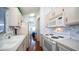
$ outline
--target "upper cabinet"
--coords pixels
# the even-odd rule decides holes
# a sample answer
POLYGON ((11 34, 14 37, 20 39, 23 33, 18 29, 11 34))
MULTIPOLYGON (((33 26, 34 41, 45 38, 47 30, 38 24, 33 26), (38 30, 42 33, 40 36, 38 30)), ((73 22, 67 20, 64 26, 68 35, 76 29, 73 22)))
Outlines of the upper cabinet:
POLYGON ((9 26, 20 26, 21 25, 22 17, 22 16, 18 8, 12 7, 13 8, 9 8, 7 11, 7 14, 6 15, 9 22, 9 26))
POLYGON ((54 17, 55 17, 55 11, 56 10, 53 9, 49 10, 49 12, 46 17, 48 18, 46 19, 50 19, 49 20, 54 17))
POLYGON ((49 19, 54 18, 55 18, 59 16, 63 13, 64 9, 63 7, 53 7, 53 9, 52 7, 50 11, 49 9, 49 12, 46 17, 47 17, 47 19, 51 20, 49 19))
POLYGON ((48 24, 48 27, 64 27, 65 26, 64 21, 64 17, 62 13, 61 15, 53 19, 52 18, 48 24))
POLYGON ((46 16, 47 21, 48 19, 47 23, 47 27, 55 27, 60 26, 64 26, 64 18, 63 14, 64 12, 64 8, 60 7, 55 7, 50 11, 51 12, 47 14, 49 15, 46 16))
POLYGON ((52 12, 53 8, 46 8, 43 12, 44 15, 45 13, 45 24, 47 28, 47 24, 51 21, 50 20, 53 16, 54 15, 54 11, 53 10, 52 12))
POLYGON ((65 24, 68 25, 72 25, 79 24, 79 8, 77 7, 65 7, 64 10, 64 15, 65 19, 63 20, 65 20, 65 24))
POLYGON ((55 27, 60 26, 73 25, 79 24, 79 8, 77 7, 54 7, 48 14, 46 17, 46 23, 47 21, 46 25, 49 27, 55 27))
POLYGON ((55 12, 55 17, 61 15, 63 13, 64 9, 63 7, 56 7, 54 8, 55 12))

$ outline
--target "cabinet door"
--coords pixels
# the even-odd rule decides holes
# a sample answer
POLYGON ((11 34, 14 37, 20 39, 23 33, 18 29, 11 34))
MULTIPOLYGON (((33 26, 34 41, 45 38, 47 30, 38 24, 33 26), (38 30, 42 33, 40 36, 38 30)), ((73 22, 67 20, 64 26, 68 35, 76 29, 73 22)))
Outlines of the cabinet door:
POLYGON ((9 23, 8 21, 9 25, 10 26, 17 25, 17 23, 15 23, 19 21, 14 19, 18 18, 16 16, 15 17, 16 13, 14 10, 14 8, 9 8, 8 10, 8 14, 7 12, 8 16, 7 16, 9 23), (13 14, 15 13, 15 15, 13 14))
POLYGON ((24 51, 24 44, 22 43, 17 50, 18 51, 24 51))
POLYGON ((64 12, 65 20, 65 24, 68 25, 78 24, 79 22, 79 8, 77 7, 66 7, 65 9, 64 7, 64 12))
POLYGON ((21 26, 23 18, 19 10, 18 12, 18 26, 21 26))
POLYGON ((26 51, 27 47, 27 38, 25 38, 24 41, 24 51, 26 51))
POLYGON ((58 47, 59 51, 70 51, 67 47, 61 46, 63 45, 58 44, 58 47))
POLYGON ((43 49, 45 50, 52 51, 56 51, 57 50, 56 47, 56 42, 51 40, 51 39, 44 37, 43 41, 44 39, 44 43, 43 46, 44 44, 43 49))
POLYGON ((61 7, 56 7, 55 10, 55 16, 60 15, 62 13, 63 13, 64 10, 63 9, 65 8, 61 7))
POLYGON ((56 27, 56 19, 52 19, 48 24, 48 27, 56 27))
POLYGON ((59 16, 58 16, 56 20, 56 26, 65 26, 64 22, 64 18, 63 14, 59 16))
POLYGON ((49 13, 48 13, 45 18, 46 22, 45 20, 46 23, 46 26, 48 26, 48 24, 55 15, 55 12, 53 8, 52 7, 50 11, 49 9, 49 13))
POLYGON ((40 40, 40 46, 43 47, 43 41, 44 39, 42 35, 39 37, 41 37, 40 40))
POLYGON ((48 23, 48 27, 58 27, 65 26, 64 21, 64 16, 62 15, 58 16, 57 18, 53 19, 51 19, 53 20, 48 23))
POLYGON ((47 38, 42 39, 44 40, 43 50, 46 51, 52 51, 52 43, 50 41, 49 42, 47 38))
POLYGON ((12 7, 11 9, 11 6, 8 10, 8 15, 9 13, 8 18, 9 22, 9 26, 19 26, 21 18, 20 12, 19 12, 18 8, 16 8, 12 7))

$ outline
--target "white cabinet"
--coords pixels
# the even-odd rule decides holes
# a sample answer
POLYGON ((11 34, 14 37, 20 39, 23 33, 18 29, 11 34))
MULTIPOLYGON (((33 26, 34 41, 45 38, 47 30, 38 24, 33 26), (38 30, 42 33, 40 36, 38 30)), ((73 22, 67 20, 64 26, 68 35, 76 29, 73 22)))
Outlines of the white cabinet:
POLYGON ((51 40, 51 39, 48 38, 43 35, 41 35, 41 43, 40 43, 44 51, 56 51, 57 50, 56 47, 56 42, 51 40))
POLYGON ((56 51, 57 50, 56 47, 56 42, 51 40, 48 38, 44 37, 43 41, 44 39, 43 44, 43 50, 46 51, 56 51))
POLYGON ((24 50, 25 52, 28 47, 28 38, 27 37, 25 38, 23 44, 24 42, 24 50))
POLYGON ((28 40, 27 42, 28 38, 26 36, 25 38, 21 44, 17 49, 17 51, 26 51, 26 50, 28 47, 28 40))
POLYGON ((64 9, 63 7, 55 7, 51 8, 51 9, 48 14, 47 17, 47 19, 48 17, 50 21, 51 18, 55 18, 63 13, 64 9))
POLYGON ((44 38, 43 41, 44 39, 43 44, 44 42, 43 46, 43 50, 46 51, 52 51, 52 43, 49 41, 48 40, 50 39, 44 38))
POLYGON ((59 51, 72 51, 70 49, 62 45, 58 44, 57 47, 59 51))
POLYGON ((61 16, 57 17, 57 23, 56 21, 57 26, 65 26, 64 21, 64 16, 63 15, 59 15, 61 16))
POLYGON ((57 20, 58 19, 53 19, 48 23, 48 27, 56 27, 56 26, 57 22, 56 24, 57 20))
POLYGON ((47 27, 54 27, 61 26, 65 26, 64 23, 64 17, 63 12, 64 14, 64 8, 62 7, 56 7, 52 8, 52 9, 48 15, 46 17, 47 27))
POLYGON ((43 42, 44 38, 41 34, 40 36, 40 46, 43 47, 43 42))
POLYGON ((55 10, 53 9, 51 10, 50 10, 46 17, 48 18, 46 19, 49 19, 50 21, 50 19, 55 17, 55 10))
POLYGON ((23 49, 24 44, 22 43, 17 50, 18 51, 24 51, 24 47, 23 49))
POLYGON ((61 14, 62 12, 63 14, 64 8, 62 7, 56 7, 54 8, 55 12, 55 16, 57 16, 61 14))
POLYGON ((22 16, 19 10, 18 9, 18 8, 13 7, 11 8, 10 8, 6 11, 8 12, 7 15, 9 23, 9 26, 20 26, 21 24, 22 16))
POLYGON ((24 39, 23 44, 23 50, 26 51, 27 45, 26 46, 27 43, 26 39, 24 39))
POLYGON ((64 22, 64 18, 63 14, 53 19, 50 19, 52 20, 48 23, 48 27, 62 27, 63 26, 64 27, 65 26, 64 22))
POLYGON ((53 9, 54 8, 48 8, 48 10, 44 9, 47 11, 43 11, 43 13, 46 12, 45 15, 45 22, 46 28, 48 23, 49 23, 50 19, 54 17, 55 13, 53 9))
POLYGON ((79 8, 77 7, 65 7, 64 10, 65 23, 66 25, 70 25, 79 24, 79 8))

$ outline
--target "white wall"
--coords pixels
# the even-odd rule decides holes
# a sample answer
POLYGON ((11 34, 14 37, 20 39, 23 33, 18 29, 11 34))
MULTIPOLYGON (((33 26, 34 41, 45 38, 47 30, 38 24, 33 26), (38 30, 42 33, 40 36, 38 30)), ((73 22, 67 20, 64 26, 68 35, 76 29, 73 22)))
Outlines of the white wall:
POLYGON ((20 35, 28 35, 28 23, 26 22, 22 22, 22 24, 18 30, 17 34, 20 35))

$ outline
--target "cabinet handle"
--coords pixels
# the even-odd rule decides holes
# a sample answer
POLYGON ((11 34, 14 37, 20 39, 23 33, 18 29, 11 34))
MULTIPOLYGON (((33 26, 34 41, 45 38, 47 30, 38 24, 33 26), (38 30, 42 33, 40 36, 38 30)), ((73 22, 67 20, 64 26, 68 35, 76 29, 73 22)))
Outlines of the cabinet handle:
POLYGON ((19 26, 19 23, 18 24, 19 26))
POLYGON ((58 18, 59 20, 63 18, 61 17, 58 18))
POLYGON ((64 11, 64 9, 61 10, 64 11))
POLYGON ((67 17, 65 21, 67 22, 68 21, 67 17))

